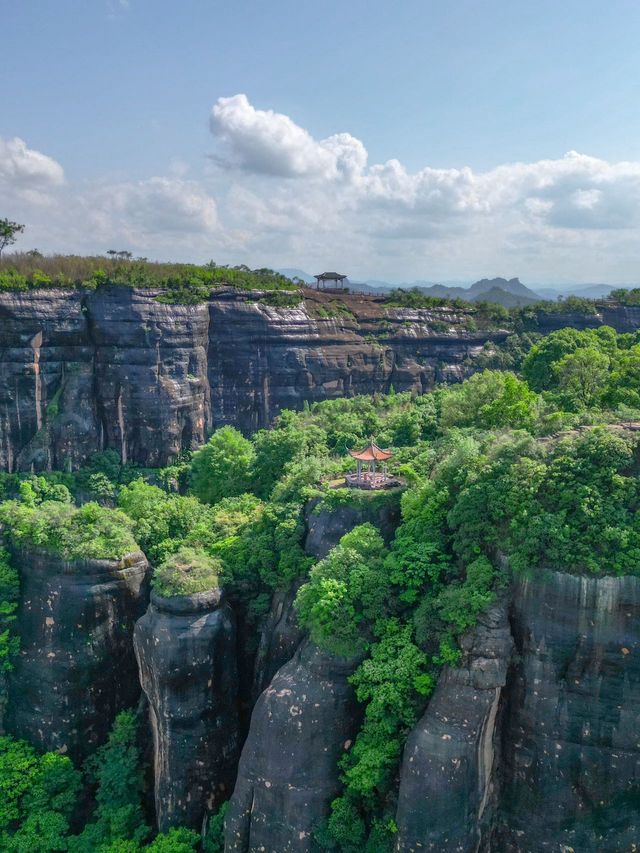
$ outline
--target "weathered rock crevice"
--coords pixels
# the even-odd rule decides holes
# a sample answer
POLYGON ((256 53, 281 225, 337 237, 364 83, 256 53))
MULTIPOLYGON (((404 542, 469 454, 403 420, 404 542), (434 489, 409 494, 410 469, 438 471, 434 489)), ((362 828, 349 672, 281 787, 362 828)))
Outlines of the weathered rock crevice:
POLYGON ((233 785, 239 748, 237 691, 236 636, 235 618, 221 591, 217 589, 206 593, 163 598, 152 592, 150 607, 135 625, 134 642, 142 687, 148 699, 154 750, 153 760, 156 815, 159 829, 163 831, 176 824, 200 829, 206 815, 230 795, 233 785))

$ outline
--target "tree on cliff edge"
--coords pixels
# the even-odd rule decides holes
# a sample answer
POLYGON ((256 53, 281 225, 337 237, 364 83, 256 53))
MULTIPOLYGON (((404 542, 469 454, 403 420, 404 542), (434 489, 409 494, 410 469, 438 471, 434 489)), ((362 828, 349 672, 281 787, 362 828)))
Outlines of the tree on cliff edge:
POLYGON ((10 220, 6 218, 0 220, 0 258, 2 255, 2 251, 8 246, 12 245, 16 242, 18 234, 23 232, 25 227, 24 225, 10 220))

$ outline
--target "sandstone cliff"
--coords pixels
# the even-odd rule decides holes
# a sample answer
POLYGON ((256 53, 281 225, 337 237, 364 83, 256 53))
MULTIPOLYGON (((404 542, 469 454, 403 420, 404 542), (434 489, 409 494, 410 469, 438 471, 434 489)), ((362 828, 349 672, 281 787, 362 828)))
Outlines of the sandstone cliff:
MULTIPOLYGON (((0 469, 8 471, 76 467, 93 451, 114 447, 124 460, 150 466, 170 463, 182 449, 201 444, 212 427, 230 423, 248 432, 268 425, 283 407, 299 408, 302 403, 388 390, 425 392, 438 381, 456 381, 468 375, 485 342, 504 340, 510 332, 497 328, 474 330, 473 318, 465 310, 445 308, 418 310, 387 307, 381 298, 340 294, 338 308, 332 295, 309 292, 299 308, 276 308, 259 301, 259 293, 220 288, 206 303, 188 306, 159 303, 157 290, 102 286, 93 291, 51 289, 0 293, 0 469)), ((604 305, 596 315, 541 314, 530 322, 543 333, 568 325, 583 328, 608 324, 622 332, 640 328, 640 308, 604 305)))
POLYGON ((257 296, 229 290, 216 291, 209 302, 193 306, 167 305, 156 301, 157 291, 103 286, 95 291, 36 290, 16 293, 0 292, 0 468, 6 470, 64 468, 79 465, 92 451, 115 448, 124 460, 146 465, 162 465, 174 459, 181 449, 201 444, 212 427, 230 423, 248 432, 267 425, 283 407, 300 407, 303 402, 395 389, 425 391, 438 380, 460 379, 468 372, 463 363, 478 354, 486 340, 503 340, 507 333, 499 330, 472 332, 464 330, 464 316, 447 310, 420 311, 386 308, 373 298, 344 297, 349 307, 347 314, 332 318, 312 299, 297 308, 274 308, 255 300, 257 296))
POLYGON ((426 850, 474 853, 490 833, 498 795, 496 778, 500 745, 498 714, 511 654, 512 642, 507 613, 507 601, 502 601, 483 614, 476 628, 461 639, 464 655, 460 667, 445 669, 422 718, 409 735, 404 751, 396 821, 398 826, 397 852, 404 853, 426 850))
POLYGON ((425 850, 465 853, 481 850, 496 853, 542 853, 546 851, 632 851, 640 834, 638 795, 640 788, 640 578, 585 578, 551 571, 537 579, 521 579, 514 585, 509 623, 516 646, 511 668, 505 680, 511 640, 507 623, 493 607, 463 642, 465 653, 462 667, 444 672, 425 714, 411 734, 404 751, 397 820, 399 830, 396 850, 406 853, 425 850))
POLYGON ((493 850, 539 852, 552 850, 601 851, 632 850, 640 837, 640 740, 640 577, 586 578, 554 572, 536 582, 525 580, 518 582, 513 597, 512 624, 518 660, 508 686, 502 737, 504 746, 503 787, 500 823, 493 850))
POLYGON ((319 821, 328 814, 331 801, 339 791, 337 762, 356 734, 360 718, 353 690, 347 680, 358 662, 339 659, 306 642, 292 659, 280 669, 259 699, 253 711, 249 734, 241 755, 237 782, 226 819, 225 846, 226 853, 257 853, 274 850, 283 853, 304 853, 312 849, 312 834, 319 821))
POLYGON ((18 613, 21 647, 9 680, 9 700, 6 723, 7 730, 44 750, 60 750, 80 762, 106 739, 117 712, 134 705, 139 700, 140 690, 132 641, 133 625, 147 605, 148 593, 147 578, 148 564, 142 552, 131 554, 120 560, 85 560, 68 563, 53 555, 35 550, 26 550, 16 555, 21 577, 21 594, 18 613))

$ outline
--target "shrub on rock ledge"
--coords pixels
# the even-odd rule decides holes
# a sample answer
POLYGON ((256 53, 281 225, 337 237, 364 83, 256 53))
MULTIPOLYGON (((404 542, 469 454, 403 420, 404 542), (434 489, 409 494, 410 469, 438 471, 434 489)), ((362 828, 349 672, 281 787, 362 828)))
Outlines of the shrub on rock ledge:
POLYGON ((152 581, 152 585, 156 594, 165 597, 180 595, 190 595, 211 590, 219 586, 219 577, 221 570, 221 562, 201 550, 187 547, 182 547, 175 553, 166 558, 155 571, 152 581))

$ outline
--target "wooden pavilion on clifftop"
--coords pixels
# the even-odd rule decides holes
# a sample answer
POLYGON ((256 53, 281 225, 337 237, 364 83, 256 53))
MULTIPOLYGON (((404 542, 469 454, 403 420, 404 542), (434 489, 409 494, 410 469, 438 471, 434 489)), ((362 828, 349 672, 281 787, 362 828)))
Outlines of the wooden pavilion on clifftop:
POLYGON ((388 475, 386 462, 394 455, 390 450, 380 448, 372 438, 369 445, 359 451, 349 450, 350 455, 357 461, 357 472, 346 475, 345 482, 347 486, 365 489, 379 489, 390 488, 399 484, 399 480, 395 477, 388 475), (377 469, 380 464, 380 470, 377 469))
POLYGON ((319 290, 325 289, 340 290, 345 288, 344 283, 347 278, 346 274, 342 274, 335 272, 324 272, 313 277, 316 279, 316 288, 319 290))

